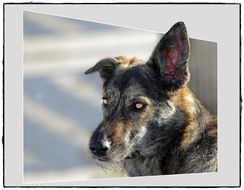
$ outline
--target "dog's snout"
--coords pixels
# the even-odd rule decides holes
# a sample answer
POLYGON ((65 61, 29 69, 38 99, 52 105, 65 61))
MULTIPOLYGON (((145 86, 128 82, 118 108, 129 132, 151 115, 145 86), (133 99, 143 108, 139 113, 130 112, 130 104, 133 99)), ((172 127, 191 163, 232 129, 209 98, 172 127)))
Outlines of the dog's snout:
POLYGON ((102 140, 95 140, 97 141, 93 141, 90 143, 90 147, 89 147, 92 153, 97 156, 102 156, 106 155, 107 151, 110 149, 110 143, 108 141, 102 140))

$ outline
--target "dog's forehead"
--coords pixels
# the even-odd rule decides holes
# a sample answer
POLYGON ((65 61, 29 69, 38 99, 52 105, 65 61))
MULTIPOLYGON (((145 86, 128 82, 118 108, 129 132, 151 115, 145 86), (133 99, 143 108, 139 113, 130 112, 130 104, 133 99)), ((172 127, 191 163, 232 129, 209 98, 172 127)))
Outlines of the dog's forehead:
POLYGON ((114 58, 118 64, 120 69, 123 69, 135 66, 135 65, 142 64, 143 62, 142 60, 137 57, 132 57, 120 56, 116 56, 118 57, 114 57, 114 58))
POLYGON ((123 94, 126 93, 132 95, 130 94, 140 95, 138 94, 145 95, 146 95, 146 91, 152 86, 152 82, 150 78, 152 74, 150 72, 145 64, 143 65, 135 65, 135 66, 120 70, 112 77, 108 84, 104 89, 105 93, 119 94, 123 94))

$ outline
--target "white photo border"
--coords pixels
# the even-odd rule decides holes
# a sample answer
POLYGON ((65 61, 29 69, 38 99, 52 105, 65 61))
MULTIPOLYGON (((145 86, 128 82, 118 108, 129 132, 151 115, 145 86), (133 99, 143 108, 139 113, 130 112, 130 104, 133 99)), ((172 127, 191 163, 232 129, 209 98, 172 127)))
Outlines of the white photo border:
POLYGON ((4 74, 3 78, 4 114, 4 126, 3 130, 4 138, 4 149, 3 153, 4 163, 4 187, 11 187, 40 186, 70 187, 74 186, 87 187, 195 187, 236 187, 240 186, 240 144, 241 134, 240 128, 241 124, 240 115, 240 27, 240 15, 241 5, 237 3, 110 3, 82 3, 78 4, 74 3, 46 3, 4 3, 4 74), (139 29, 164 33, 177 21, 184 21, 188 29, 189 37, 202 40, 217 42, 218 80, 218 156, 219 160, 218 165, 219 171, 215 173, 187 174, 175 175, 155 176, 112 179, 77 181, 28 185, 23 183, 23 94, 23 74, 22 70, 23 56, 22 52, 23 24, 23 11, 28 11, 97 22, 139 29))

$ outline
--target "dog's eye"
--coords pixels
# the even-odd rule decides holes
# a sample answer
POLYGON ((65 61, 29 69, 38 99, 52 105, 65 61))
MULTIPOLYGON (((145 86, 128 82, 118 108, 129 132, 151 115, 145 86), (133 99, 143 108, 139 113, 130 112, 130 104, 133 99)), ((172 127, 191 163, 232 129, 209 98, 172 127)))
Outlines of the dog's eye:
POLYGON ((137 102, 135 103, 134 104, 134 109, 136 110, 140 110, 142 109, 147 105, 141 102, 137 102))
POLYGON ((106 98, 102 98, 102 104, 104 105, 108 105, 108 99, 106 98))

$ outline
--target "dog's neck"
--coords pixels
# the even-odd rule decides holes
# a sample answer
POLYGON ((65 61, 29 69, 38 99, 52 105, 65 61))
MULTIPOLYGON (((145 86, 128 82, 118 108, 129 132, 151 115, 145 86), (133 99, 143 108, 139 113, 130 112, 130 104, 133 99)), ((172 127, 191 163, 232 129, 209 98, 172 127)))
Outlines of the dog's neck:
POLYGON ((178 94, 178 96, 173 96, 173 97, 178 99, 179 100, 175 100, 180 107, 184 114, 185 119, 184 128, 180 144, 180 148, 184 150, 188 149, 190 145, 199 139, 208 126, 210 126, 209 123, 212 122, 213 117, 209 112, 201 103, 195 96, 187 86, 182 87, 184 88, 179 89, 178 94))

